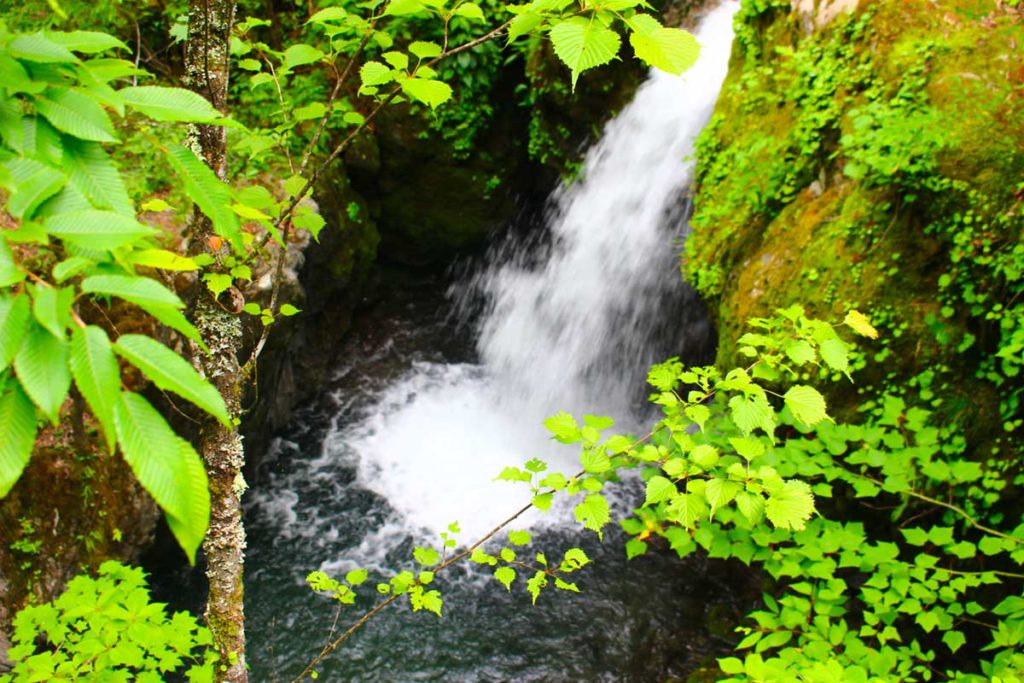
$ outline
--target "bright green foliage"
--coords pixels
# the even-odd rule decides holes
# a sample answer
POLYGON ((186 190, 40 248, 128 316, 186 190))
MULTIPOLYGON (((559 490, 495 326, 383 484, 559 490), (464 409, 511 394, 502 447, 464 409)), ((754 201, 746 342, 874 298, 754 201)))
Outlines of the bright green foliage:
POLYGON ((127 680, 156 682, 183 675, 192 683, 214 680, 215 654, 209 647, 212 643, 210 632, 185 611, 168 617, 163 604, 151 602, 144 574, 141 569, 128 567, 115 562, 106 562, 99 569, 97 578, 81 575, 71 580, 64 593, 51 603, 26 607, 15 617, 11 649, 6 654, 15 663, 12 673, 0 675, 0 683, 28 683, 32 681, 76 680, 86 683, 127 680))
MULTIPOLYGON (((135 271, 141 265, 172 270, 195 269, 196 263, 160 248, 156 229, 139 221, 117 168, 102 144, 118 140, 111 116, 133 110, 157 120, 211 122, 221 115, 199 96, 183 89, 128 85, 125 76, 135 72, 130 63, 93 55, 124 46, 115 38, 96 32, 50 33, 14 36, 0 28, 0 57, 6 76, 0 80, 0 184, 7 197, 4 209, 19 220, 18 228, 0 234, 0 425, 6 435, 0 454, 0 496, 9 491, 27 463, 35 438, 37 417, 59 421, 73 383, 95 416, 110 451, 117 445, 139 480, 166 512, 170 527, 192 561, 210 519, 206 474, 193 447, 175 435, 162 416, 141 395, 124 392, 115 352, 137 367, 154 385, 177 394, 227 424, 231 421, 218 392, 177 354, 149 337, 126 334, 112 343, 105 328, 84 323, 82 316, 103 312, 112 299, 122 299, 197 342, 199 334, 181 313, 184 303, 158 279, 135 271)), ((229 190, 188 149, 167 149, 167 160, 181 171, 188 192, 237 250, 243 248, 229 190)))

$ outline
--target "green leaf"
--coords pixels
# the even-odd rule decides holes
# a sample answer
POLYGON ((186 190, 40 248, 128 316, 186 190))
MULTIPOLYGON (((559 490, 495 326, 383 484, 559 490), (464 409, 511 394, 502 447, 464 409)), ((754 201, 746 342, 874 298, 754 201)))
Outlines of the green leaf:
POLYGON ((324 57, 324 53, 318 49, 307 44, 297 44, 291 46, 284 51, 284 63, 288 68, 292 68, 316 62, 324 57))
POLYGON ((856 310, 852 310, 847 313, 843 323, 848 326, 856 333, 862 336, 872 339, 877 339, 879 335, 877 330, 873 327, 868 317, 856 310))
POLYGON ((401 82, 401 89, 409 98, 427 105, 433 109, 449 100, 452 95, 452 90, 449 85, 440 81, 420 78, 410 78, 401 82))
POLYGON ((529 34, 539 27, 543 21, 543 15, 532 12, 525 12, 514 17, 511 21, 508 28, 508 44, 520 37, 529 34))
POLYGON ((409 56, 403 52, 393 51, 383 52, 381 56, 392 68, 402 71, 407 70, 409 63, 409 56))
POLYGON ((219 420, 225 426, 231 426, 231 420, 223 399, 215 387, 200 376, 189 362, 155 339, 143 335, 127 334, 118 338, 114 345, 114 351, 137 368, 160 389, 172 392, 191 402, 219 420))
POLYGON ((572 444, 578 442, 581 437, 580 430, 573 416, 563 411, 555 415, 545 419, 543 423, 546 428, 551 431, 555 439, 561 443, 566 444, 572 444))
POLYGON ((810 427, 828 418, 825 400, 818 391, 808 386, 794 386, 789 389, 783 397, 786 405, 798 421, 810 427))
POLYGON ((186 193, 189 197, 212 222, 215 232, 229 243, 234 251, 239 254, 244 253, 245 249, 237 216, 231 209, 232 200, 230 188, 190 149, 180 146, 172 146, 167 153, 167 158, 176 172, 182 179, 186 193))
POLYGON ((598 474, 606 472, 611 469, 611 462, 609 458, 602 448, 597 447, 595 448, 588 448, 583 451, 581 455, 581 464, 585 472, 593 474, 598 474))
POLYGON ((493 576, 510 592, 512 583, 516 577, 516 571, 511 567, 503 566, 496 569, 493 576))
POLYGON ((618 35, 598 21, 581 17, 574 17, 554 25, 549 33, 556 56, 570 68, 572 76, 572 88, 574 89, 579 76, 583 71, 608 63, 615 58, 619 50, 621 41, 618 35))
POLYGON ((742 489, 742 484, 738 482, 717 478, 713 478, 706 483, 705 494, 711 509, 710 515, 713 516, 715 511, 729 504, 742 489))
POLYGON ((587 528, 596 532, 599 538, 603 537, 601 530, 610 520, 608 503, 605 497, 600 494, 590 494, 585 498, 583 502, 574 507, 574 512, 576 520, 580 522, 587 528))
POLYGON ((209 123, 219 119, 223 116, 211 103, 199 94, 187 89, 157 86, 128 86, 118 91, 127 105, 157 121, 168 122, 186 122, 209 123))
POLYGON ((556 588, 563 590, 579 593, 580 591, 578 587, 575 583, 569 583, 558 577, 555 577, 555 584, 556 588))
POLYGON ((735 437, 729 439, 729 442, 735 450, 735 452, 749 462, 765 453, 765 446, 761 441, 753 437, 735 437))
POLYGON ((36 101, 36 109, 58 130, 81 139, 102 142, 112 142, 117 140, 113 126, 107 113, 96 101, 76 89, 55 88, 50 90, 47 96, 36 101))
POLYGON ((170 528, 193 565, 195 554, 205 534, 209 522, 210 504, 206 472, 199 457, 187 442, 177 437, 161 415, 142 396, 125 391, 115 405, 115 427, 123 455, 139 481, 164 511, 170 528))
POLYGON ((477 21, 484 21, 485 18, 482 10, 480 6, 471 2, 464 2, 454 9, 454 15, 477 21))
POLYGON ((77 328, 72 336, 69 361, 71 372, 79 391, 88 403, 101 428, 108 445, 109 451, 113 452, 116 441, 116 433, 114 423, 114 409, 120 393, 120 371, 108 337, 104 330, 96 326, 89 326, 85 328, 77 328))
POLYGON ((509 542, 518 546, 524 546, 529 544, 532 538, 530 533, 526 531, 517 531, 513 530, 508 533, 509 542))
POLYGON ((297 108, 292 113, 296 120, 301 121, 319 119, 323 117, 327 110, 326 106, 318 101, 306 106, 297 108))
POLYGON ((710 417, 711 412, 710 409, 703 405, 694 405, 688 407, 684 410, 684 414, 697 425, 700 430, 703 431, 705 423, 710 417))
POLYGON ((15 159, 5 165, 14 177, 16 183, 6 208, 9 213, 16 218, 29 219, 33 217, 37 208, 45 201, 59 192, 66 184, 67 178, 64 174, 32 159, 15 159))
POLYGON ((99 53, 116 48, 126 50, 131 50, 125 43, 113 36, 103 32, 77 30, 68 32, 54 31, 45 33, 47 39, 72 51, 89 54, 99 53))
POLYGON ((418 41, 413 41, 408 47, 409 52, 420 59, 431 59, 439 56, 443 53, 441 46, 434 42, 418 41))
POLYGON ((306 23, 323 23, 344 20, 348 13, 341 7, 328 7, 315 12, 306 23))
POLYGON ((7 48, 12 55, 23 60, 39 63, 75 63, 80 60, 65 47, 39 32, 31 35, 18 35, 8 43, 7 48))
POLYGON ((360 69, 360 75, 362 86, 376 86, 388 83, 394 81, 394 71, 388 66, 382 63, 374 61, 367 61, 360 69))
POLYGON ((64 339, 55 337, 42 327, 33 321, 30 325, 14 360, 14 367, 21 385, 32 400, 53 423, 57 423, 61 407, 70 389, 71 377, 68 365, 68 344, 64 339))
MULTIPOLYGON (((645 26, 645 30, 633 30, 630 35, 630 42, 634 49, 636 57, 654 67, 666 72, 677 75, 681 74, 695 64, 700 54, 700 45, 693 35, 681 29, 663 27, 655 21, 656 26, 645 26)), ((638 19, 649 15, 636 15, 631 23, 631 27, 636 26, 638 19)))
POLYGON ((799 340, 785 345, 784 350, 787 357, 796 365, 800 366, 814 361, 816 357, 816 353, 811 344, 804 340, 799 340))
POLYGON ((147 277, 116 275, 95 275, 82 280, 81 288, 83 292, 101 294, 118 297, 141 306, 143 303, 170 306, 183 309, 184 305, 177 295, 155 280, 147 277))
POLYGON ((775 413, 767 399, 761 392, 752 396, 742 395, 733 396, 729 402, 732 418, 737 427, 746 435, 750 434, 753 430, 760 427, 764 432, 770 436, 774 435, 775 425, 775 413))
POLYGON ((949 649, 951 653, 956 653, 966 642, 966 637, 961 631, 948 630, 943 634, 942 641, 949 649))
POLYGON ((769 495, 765 509, 767 517, 776 528, 782 528, 799 531, 805 528, 806 522, 814 511, 814 498, 810 487, 806 482, 798 480, 788 480, 782 488, 769 495))
POLYGON ((15 357, 19 349, 31 315, 29 297, 23 294, 12 298, 3 292, 0 296, 0 371, 4 371, 15 357))
POLYGON ((548 584, 546 573, 543 571, 537 571, 532 578, 527 581, 527 589, 531 596, 533 605, 535 605, 541 591, 548 584))
POLYGON ((124 260, 136 266, 146 267, 178 272, 183 271, 194 271, 199 269, 199 265, 193 259, 168 250, 160 249, 145 249, 131 252, 124 260))
POLYGON ((928 541, 928 532, 919 528, 908 528, 904 529, 900 529, 907 543, 916 546, 924 546, 928 541))
POLYGON ((627 557, 630 560, 646 553, 648 546, 646 542, 636 539, 631 539, 625 543, 625 549, 627 557))
POLYGON ((440 556, 436 549, 433 548, 417 547, 414 550, 414 558, 420 565, 429 567, 438 564, 440 561, 440 556))
POLYGON ((64 141, 64 155, 63 168, 67 171, 69 183, 90 200, 96 208, 109 209, 128 217, 135 218, 135 212, 120 173, 110 157, 99 143, 67 138, 64 141))
POLYGON ((44 227, 50 233, 66 241, 85 248, 104 250, 113 250, 126 245, 142 237, 154 234, 155 230, 131 217, 114 212, 95 209, 89 209, 55 214, 44 220, 44 227))
POLYGON ((0 499, 6 496, 16 482, 31 456, 36 434, 36 414, 34 406, 17 383, 9 382, 6 390, 0 400, 0 433, 4 434, 0 442, 0 499))
POLYGON ((659 475, 654 475, 646 482, 646 493, 644 505, 651 506, 669 500, 678 494, 678 490, 674 482, 666 478, 659 475))
POLYGON ((765 504, 765 499, 758 493, 753 493, 742 491, 736 494, 736 499, 737 507, 743 515, 752 526, 757 524, 764 518, 765 504))
POLYGON ((0 287, 8 287, 24 280, 26 276, 24 272, 18 268, 15 262, 13 254, 5 238, 0 237, 0 287))
POLYGON ((66 330, 70 323, 70 312, 74 299, 74 290, 70 288, 59 288, 36 285, 33 300, 33 313, 37 322, 59 339, 64 339, 66 330))
POLYGON ((425 12, 426 8, 423 3, 418 0, 391 0, 388 5, 384 15, 400 16, 425 12))
POLYGON ((833 370, 844 373, 848 372, 849 366, 848 358, 849 354, 849 347, 843 341, 836 337, 824 340, 820 345, 819 351, 824 362, 833 370))

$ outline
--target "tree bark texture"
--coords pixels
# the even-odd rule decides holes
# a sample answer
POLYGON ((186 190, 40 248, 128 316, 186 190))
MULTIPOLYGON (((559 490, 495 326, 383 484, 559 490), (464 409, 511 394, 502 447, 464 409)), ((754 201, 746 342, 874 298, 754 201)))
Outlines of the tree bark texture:
MULTIPOLYGON (((241 471, 244 460, 242 440, 236 427, 227 428, 207 416, 203 422, 199 438, 199 452, 204 461, 209 479, 211 499, 211 516, 209 529, 203 545, 206 558, 209 589, 205 616, 221 658, 216 677, 220 683, 247 683, 243 597, 243 571, 245 536, 242 524, 240 498, 246 487, 241 471)), ((188 41, 186 51, 186 81, 190 88, 206 97, 218 109, 226 111, 230 35, 235 9, 234 0, 191 0, 188 41)), ((224 309, 201 284, 192 308, 192 319, 209 349, 209 354, 196 348, 194 357, 196 364, 222 395, 232 418, 239 417, 243 375, 237 358, 242 342, 242 327, 237 313, 224 309)), ((226 130, 216 126, 194 126, 190 133, 190 145, 223 180, 226 174, 226 130)), ((190 253, 214 245, 212 223, 196 209, 190 224, 190 253)))

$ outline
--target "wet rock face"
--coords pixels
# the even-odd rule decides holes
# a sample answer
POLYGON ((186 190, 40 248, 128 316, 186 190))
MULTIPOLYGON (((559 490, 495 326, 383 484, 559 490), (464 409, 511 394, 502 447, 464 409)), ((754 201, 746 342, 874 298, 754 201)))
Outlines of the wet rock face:
POLYGON ((96 447, 87 434, 76 435, 70 425, 42 428, 29 464, 14 487, 0 504, 0 672, 6 650, 4 634, 17 610, 30 602, 48 601, 61 592, 68 581, 79 572, 93 570, 109 558, 133 563, 151 541, 159 513, 151 498, 141 489, 124 460, 96 447))
MULTIPOLYGON (((985 272, 985 239, 1011 246, 1019 242, 1019 202, 1013 185, 1024 173, 1024 104, 1019 94, 1019 50, 1024 38, 1024 13, 993 1, 967 4, 949 1, 891 0, 861 2, 830 0, 775 1, 742 15, 730 71, 709 130, 702 136, 693 228, 686 247, 685 270, 710 305, 720 332, 719 363, 730 366, 738 360, 736 342, 748 320, 800 302, 818 316, 839 321, 850 307, 872 312, 883 327, 883 361, 872 362, 858 385, 876 380, 905 381, 932 367, 947 375, 952 405, 967 405, 953 418, 978 435, 1001 430, 995 387, 980 377, 979 365, 1000 337, 997 327, 966 305, 950 282, 1003 277, 985 272), (968 232, 949 218, 969 214, 985 224, 975 246, 962 246, 968 232)), ((848 386, 832 398, 856 403, 855 391, 848 386)))

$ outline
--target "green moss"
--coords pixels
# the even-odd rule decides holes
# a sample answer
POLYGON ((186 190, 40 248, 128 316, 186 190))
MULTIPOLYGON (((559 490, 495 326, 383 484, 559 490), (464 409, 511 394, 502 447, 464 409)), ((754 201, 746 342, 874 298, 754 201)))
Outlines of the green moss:
MULTIPOLYGON (((802 302, 814 316, 838 319, 851 307, 873 313, 885 337, 871 353, 879 360, 858 385, 902 386, 930 367, 949 398, 938 412, 964 425, 982 441, 1000 433, 1010 407, 993 387, 1009 386, 986 358, 1018 329, 1000 311, 1011 305, 1024 265, 1013 254, 1024 228, 1014 194, 1024 177, 1024 71, 1018 57, 1024 23, 1020 12, 1000 10, 993 1, 970 3, 884 0, 872 3, 814 33, 804 34, 796 17, 775 7, 741 16, 740 39, 714 119, 698 143, 698 194, 683 268, 714 311, 720 334, 719 363, 727 365, 737 362, 734 340, 749 317, 769 315, 774 309, 802 302)), ((849 387, 831 398, 852 409, 859 399, 849 387)))

